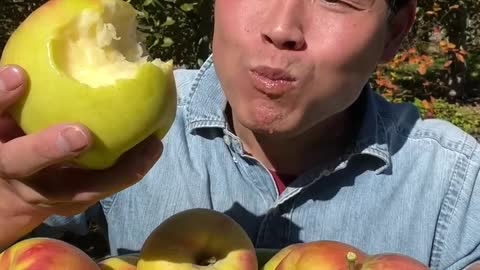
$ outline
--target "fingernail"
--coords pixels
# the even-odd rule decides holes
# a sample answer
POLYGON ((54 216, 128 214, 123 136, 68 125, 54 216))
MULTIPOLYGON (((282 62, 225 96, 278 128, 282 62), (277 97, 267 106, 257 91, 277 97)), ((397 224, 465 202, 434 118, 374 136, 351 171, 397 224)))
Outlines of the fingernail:
POLYGON ((18 69, 14 67, 4 67, 4 68, 0 70, 0 91, 12 91, 16 89, 22 85, 23 83, 22 77, 20 73, 19 69, 18 69))
POLYGON ((64 151, 67 152, 76 152, 80 151, 86 147, 88 143, 86 134, 80 129, 76 127, 72 126, 64 129, 60 132, 60 135, 57 141, 58 143, 58 147, 64 151))

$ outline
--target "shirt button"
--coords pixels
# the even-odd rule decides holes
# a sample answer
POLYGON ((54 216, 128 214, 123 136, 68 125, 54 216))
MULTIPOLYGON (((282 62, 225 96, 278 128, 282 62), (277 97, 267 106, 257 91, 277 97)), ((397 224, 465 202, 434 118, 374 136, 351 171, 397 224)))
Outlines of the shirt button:
POLYGON ((224 135, 224 137, 223 138, 225 143, 229 146, 231 145, 231 140, 229 136, 228 135, 224 135))

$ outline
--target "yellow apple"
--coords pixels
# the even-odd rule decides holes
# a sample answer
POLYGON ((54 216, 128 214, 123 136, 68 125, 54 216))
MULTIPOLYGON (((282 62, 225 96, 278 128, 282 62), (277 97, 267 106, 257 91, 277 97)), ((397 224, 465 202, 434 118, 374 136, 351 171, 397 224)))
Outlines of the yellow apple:
POLYGON ((155 270, 159 269, 178 270, 192 270, 202 268, 206 270, 258 270, 255 248, 247 234, 240 225, 227 215, 213 210, 197 208, 180 212, 170 217, 160 224, 150 235, 145 242, 140 253, 140 258, 137 266, 137 270, 155 270))
POLYGON ((100 270, 97 264, 85 253, 76 247, 63 241, 49 238, 30 238, 18 242, 7 249, 0 256, 0 270, 65 270, 68 266, 68 270, 100 270))
POLYGON ((268 248, 256 248, 256 253, 258 268, 261 269, 263 268, 265 264, 271 260, 279 251, 278 249, 268 248))
POLYGON ((159 59, 151 59, 143 48, 141 39, 137 32, 137 12, 129 3, 122 0, 50 0, 29 15, 10 37, 5 47, 0 60, 0 65, 17 64, 27 71, 29 78, 28 90, 25 96, 11 108, 10 112, 27 135, 60 123, 82 123, 94 133, 94 146, 75 160, 78 166, 93 169, 103 169, 112 166, 122 154, 152 134, 163 137, 171 126, 175 117, 176 105, 176 89, 173 73, 173 61, 163 62, 159 59))
POLYGON ((281 249, 277 252, 263 264, 262 269, 263 270, 275 270, 282 260, 294 249, 301 246, 301 244, 291 244, 281 249))
POLYGON ((137 268, 137 263, 139 259, 139 258, 138 254, 126 254, 124 255, 112 256, 101 260, 97 263, 100 267, 101 270, 136 270, 137 268))

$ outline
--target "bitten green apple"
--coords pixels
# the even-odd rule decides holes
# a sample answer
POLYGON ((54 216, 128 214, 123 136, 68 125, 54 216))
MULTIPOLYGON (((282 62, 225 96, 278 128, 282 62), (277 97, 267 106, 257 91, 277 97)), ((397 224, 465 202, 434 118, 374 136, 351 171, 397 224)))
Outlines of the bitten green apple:
POLYGON ((193 270, 201 268, 207 270, 258 270, 255 248, 247 234, 240 225, 227 215, 213 210, 197 208, 183 211, 171 216, 163 222, 152 232, 143 245, 137 266, 137 270, 155 270, 159 269, 180 270, 193 270))
POLYGON ((25 96, 9 110, 26 134, 33 133, 59 123, 82 123, 91 130, 95 139, 93 147, 74 161, 78 166, 93 169, 103 169, 112 166, 122 154, 152 134, 162 137, 167 133, 175 117, 176 107, 176 89, 173 73, 173 61, 163 62, 159 59, 151 59, 143 48, 141 37, 138 33, 137 11, 127 2, 122 0, 50 0, 29 15, 10 37, 1 56, 0 65, 17 64, 26 70, 29 77, 28 90, 25 96))
POLYGON ((79 249, 74 246, 63 241, 49 238, 30 238, 18 242, 7 249, 0 255, 0 270, 47 270, 100 270, 97 264, 89 256, 79 249))

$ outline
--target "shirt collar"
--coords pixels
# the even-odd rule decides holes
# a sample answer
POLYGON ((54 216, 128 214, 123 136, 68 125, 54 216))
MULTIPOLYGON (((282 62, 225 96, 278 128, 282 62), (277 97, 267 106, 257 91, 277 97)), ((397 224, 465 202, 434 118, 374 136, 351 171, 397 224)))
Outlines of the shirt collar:
POLYGON ((201 67, 195 79, 185 105, 186 109, 187 128, 190 132, 198 128, 227 128, 227 123, 225 113, 227 102, 215 70, 212 56, 210 56, 201 67))
POLYGON ((376 157, 384 162, 384 166, 382 166, 376 171, 380 172, 383 171, 391 166, 391 153, 389 147, 389 134, 386 121, 382 116, 380 112, 380 107, 383 102, 380 101, 381 97, 377 94, 376 94, 371 86, 367 84, 362 92, 362 96, 358 101, 360 106, 363 106, 362 115, 359 119, 360 123, 359 129, 354 144, 352 151, 352 154, 364 154, 376 157))
MULTIPOLYGON (((227 101, 221 86, 214 67, 214 62, 211 54, 199 70, 186 101, 186 112, 187 128, 190 132, 199 128, 217 128, 226 129, 228 126, 226 119, 225 112, 227 101)), ((388 135, 386 126, 383 119, 379 113, 379 96, 375 93, 370 85, 366 85, 361 97, 358 102, 365 109, 361 110, 363 116, 359 118, 360 123, 358 133, 349 155, 366 154, 380 159, 384 164, 379 171, 382 171, 391 165, 391 157, 388 145, 388 135)))

